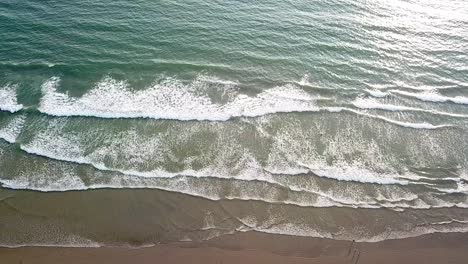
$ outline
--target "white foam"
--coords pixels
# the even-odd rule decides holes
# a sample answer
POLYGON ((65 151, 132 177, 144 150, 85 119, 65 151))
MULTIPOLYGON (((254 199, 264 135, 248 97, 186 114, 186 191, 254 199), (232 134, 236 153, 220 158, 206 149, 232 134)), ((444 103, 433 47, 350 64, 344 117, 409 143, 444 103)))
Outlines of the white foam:
MULTIPOLYGON (((394 184, 407 185, 408 181, 403 179, 399 179, 400 175, 377 173, 358 166, 354 166, 346 163, 340 164, 328 165, 324 162, 316 160, 312 164, 307 164, 297 161, 298 167, 289 166, 280 168, 270 166, 264 167, 257 162, 255 157, 244 151, 242 164, 240 164, 240 168, 234 176, 221 164, 213 168, 206 168, 202 170, 186 170, 176 173, 172 173, 162 170, 143 171, 113 168, 109 168, 100 161, 102 156, 111 154, 111 148, 98 149, 95 153, 90 153, 86 155, 80 148, 80 144, 74 137, 68 138, 61 136, 54 136, 55 133, 60 134, 60 125, 51 125, 56 132, 49 131, 45 134, 38 133, 33 141, 25 145, 19 147, 26 152, 58 160, 91 165, 100 170, 119 172, 128 175, 132 175, 140 177, 156 177, 171 178, 180 175, 188 175, 194 177, 211 177, 234 178, 242 180, 260 180, 275 183, 270 174, 296 175, 311 172, 319 176, 344 181, 351 181, 365 183, 394 184)), ((140 144, 151 144, 153 149, 160 149, 163 147, 146 142, 140 144)), ((139 153, 138 149, 133 149, 124 152, 139 153)), ((135 138, 132 136, 131 140, 135 143, 135 138)), ((118 146, 122 149, 122 144, 118 146)))
POLYGON ((432 181, 453 181, 458 183, 461 179, 461 174, 460 177, 429 177, 413 174, 415 173, 407 173, 400 176, 400 178, 402 178, 417 182, 421 180, 432 181))
POLYGON ((362 82, 366 85, 374 90, 384 90, 390 88, 395 87, 395 84, 389 84, 381 83, 375 84, 377 83, 372 83, 362 82))
POLYGON ((337 180, 342 181, 349 181, 365 183, 388 184, 394 184, 407 185, 408 181, 404 180, 400 180, 392 175, 388 175, 380 173, 376 173, 364 168, 354 167, 348 165, 340 166, 322 166, 325 164, 320 164, 318 167, 316 164, 312 165, 299 162, 297 162, 300 166, 308 168, 312 172, 318 176, 337 180))
POLYGON ((309 74, 305 74, 298 83, 297 81, 296 83, 302 86, 310 86, 311 84, 309 80, 310 76, 309 78, 309 74))
POLYGON ((375 99, 369 98, 358 97, 351 103, 356 107, 362 109, 366 109, 368 110, 373 109, 389 111, 397 112, 400 111, 408 111, 419 112, 430 113, 430 114, 446 116, 462 118, 468 118, 468 115, 453 113, 417 108, 404 106, 399 105, 387 104, 382 103, 375 99))
POLYGON ((370 94, 370 95, 374 97, 381 98, 386 97, 388 94, 389 93, 378 90, 372 90, 366 89, 365 91, 370 94))
POLYGON ((363 109, 378 109, 390 111, 411 111, 418 110, 418 109, 410 107, 395 105, 389 104, 385 104, 381 103, 374 99, 368 98, 359 97, 353 101, 352 104, 357 107, 363 109))
POLYGON ((17 85, 13 85, 9 84, 5 86, 0 88, 0 110, 3 111, 7 111, 13 113, 18 111, 22 109, 23 105, 22 104, 18 104, 16 96, 16 90, 18 87, 17 85))
POLYGON ((388 230, 387 232, 374 236, 366 238, 360 238, 355 241, 362 242, 378 242, 386 240, 397 239, 409 238, 416 237, 429 234, 440 233, 463 233, 468 232, 468 225, 464 226, 450 227, 451 226, 433 224, 428 226, 421 226, 413 228, 407 231, 398 231, 388 230))
MULTIPOLYGON (((160 119, 224 121, 234 117, 254 117, 268 114, 286 112, 319 111, 314 102, 314 98, 306 92, 289 85, 277 87, 266 90, 254 97, 238 94, 226 104, 216 104, 206 95, 204 95, 199 91, 205 89, 206 81, 201 77, 189 84, 185 84, 178 80, 169 78, 144 90, 132 91, 125 81, 118 81, 108 77, 99 82, 91 91, 79 98, 74 98, 57 91, 60 81, 59 77, 53 77, 42 85, 43 96, 39 108, 41 112, 57 116, 92 116, 104 118, 149 118, 160 119)), ((211 79, 210 82, 220 83, 224 85, 235 85, 235 83, 211 79)))
MULTIPOLYGON (((104 188, 128 189, 137 188, 157 189, 186 194, 216 201, 225 200, 260 201, 272 204, 291 205, 303 207, 337 207, 360 208, 386 208, 398 211, 402 209, 421 209, 455 207, 466 208, 468 204, 462 203, 439 203, 431 205, 419 200, 415 194, 404 192, 392 193, 388 196, 379 195, 375 198, 361 194, 351 195, 351 192, 335 191, 331 190, 321 191, 318 185, 316 190, 293 185, 285 185, 279 182, 257 179, 258 183, 249 183, 250 179, 240 179, 236 176, 220 175, 204 175, 203 172, 186 170, 178 173, 173 173, 161 171, 148 173, 130 172, 134 174, 114 175, 104 183, 92 183, 101 180, 105 177, 110 177, 99 173, 91 178, 90 182, 86 184, 67 167, 62 166, 56 171, 57 175, 51 174, 46 171, 36 172, 34 176, 28 175, 21 175, 11 179, 0 179, 1 186, 12 189, 38 190, 44 192, 99 189, 104 188), (229 194, 219 185, 199 187, 191 185, 188 181, 191 177, 197 178, 230 179, 236 188, 234 192, 229 194), (275 185, 289 189, 294 192, 304 192, 297 196, 292 194, 285 200, 277 200, 278 194, 275 185), (245 186, 260 183, 261 189, 257 188, 253 191, 245 186), (171 178, 170 180, 161 182, 162 178, 171 178), (314 199, 309 200, 310 195, 314 195, 314 199), (273 185, 263 185, 262 182, 273 185), (419 203, 410 204, 415 201, 419 203)), ((110 173, 115 170, 100 168, 110 173)))
POLYGON ((435 91, 447 89, 459 88, 463 88, 463 87, 468 85, 468 83, 449 78, 445 78, 441 76, 437 76, 437 78, 444 82, 450 83, 452 84, 442 85, 435 85, 437 86, 432 85, 428 86, 424 85, 412 85, 406 82, 402 81, 397 81, 392 84, 394 85, 388 85, 387 88, 397 88, 399 87, 411 90, 420 92, 435 91))
POLYGON ((468 225, 466 225, 466 221, 460 220, 443 221, 434 223, 429 223, 425 225, 415 226, 408 230, 401 230, 388 228, 378 234, 368 234, 359 228, 348 230, 345 232, 336 231, 332 233, 318 226, 305 224, 277 222, 279 220, 270 219, 262 223, 258 223, 258 221, 253 218, 246 217, 239 219, 244 226, 239 227, 236 231, 244 232, 254 230, 258 232, 273 234, 290 235, 304 237, 313 237, 333 239, 344 240, 353 240, 359 242, 376 242, 393 239, 399 239, 416 237, 428 234, 439 233, 461 233, 468 232, 468 225))
POLYGON ((409 128, 420 129, 430 129, 428 130, 436 129, 452 127, 454 127, 454 125, 448 124, 434 125, 426 122, 420 123, 413 123, 394 120, 383 116, 375 115, 358 111, 352 109, 341 107, 326 107, 320 110, 336 113, 337 112, 346 111, 354 113, 358 115, 376 119, 379 119, 389 123, 403 127, 409 128))
POLYGON ((73 248, 77 247, 82 248, 95 248, 102 247, 103 244, 98 243, 89 239, 81 237, 77 235, 69 234, 63 234, 62 237, 54 237, 54 243, 22 243, 20 244, 12 242, 11 243, 5 242, 2 244, 0 244, 0 247, 12 248, 29 247, 60 247, 73 248))
POLYGON ((236 81, 224 80, 216 77, 203 75, 199 75, 198 77, 197 75, 196 81, 219 84, 227 86, 237 86, 240 84, 236 81))
MULTIPOLYGON (((457 188, 449 188, 451 189, 437 187, 435 186, 431 187, 441 192, 449 194, 459 193, 462 194, 468 194, 468 184, 460 180, 460 181, 457 182, 457 188)), ((468 202, 467 205, 465 206, 468 206, 468 202)))
MULTIPOLYGON (((78 190, 88 190, 105 188, 126 189, 156 189, 185 194, 215 201, 226 200, 253 201, 259 201, 271 204, 288 205, 303 207, 336 207, 359 208, 385 208, 397 210, 402 208, 426 209, 432 207, 427 205, 421 206, 412 206, 407 204, 387 202, 358 201, 351 198, 334 198, 329 194, 320 192, 316 192, 317 198, 312 200, 292 198, 291 197, 285 200, 278 200, 276 191, 271 187, 263 192, 251 192, 240 189, 233 194, 226 195, 223 190, 218 188, 220 186, 212 186, 209 188, 198 188, 190 185, 186 180, 193 176, 184 176, 181 178, 173 179, 168 183, 159 183, 148 178, 144 179, 139 179, 129 175, 119 176, 113 179, 109 183, 103 184, 92 184, 84 185, 82 181, 77 177, 69 175, 61 175, 62 179, 50 179, 50 177, 45 175, 35 175, 34 180, 29 177, 16 177, 10 180, 4 179, 0 179, 1 186, 5 188, 16 189, 35 190, 45 192, 67 191, 78 190)), ((248 184, 243 180, 236 180, 237 183, 248 184)), ((455 206, 454 204, 447 207, 455 206)))
MULTIPOLYGON (((311 146, 301 149, 294 149, 290 152, 301 156, 287 158, 292 161, 298 161, 299 166, 274 167, 267 164, 276 164, 285 157, 277 157, 268 161, 266 166, 258 161, 247 149, 235 144, 226 144, 224 138, 214 144, 222 147, 214 159, 210 158, 210 163, 202 169, 193 170, 184 160, 183 168, 176 172, 169 172, 159 165, 164 159, 154 165, 148 163, 149 159, 159 160, 158 152, 170 151, 161 143, 166 139, 162 135, 147 137, 131 129, 131 130, 107 137, 99 138, 99 147, 91 149, 84 147, 98 135, 92 130, 77 135, 68 129, 69 119, 51 119, 46 129, 36 131, 33 138, 19 147, 26 152, 56 160, 90 165, 100 170, 116 174, 116 180, 110 183, 90 182, 86 185, 78 179, 67 182, 67 178, 74 178, 65 172, 58 173, 64 177, 63 182, 58 179, 50 182, 24 179, 20 184, 15 180, 3 183, 9 187, 38 188, 44 191, 54 190, 59 191, 69 188, 83 189, 108 187, 115 188, 156 188, 185 193, 211 199, 229 199, 260 200, 272 203, 292 204, 300 206, 310 206, 323 207, 336 206, 374 208, 384 207, 389 208, 413 208, 412 203, 396 202, 389 193, 387 187, 375 187, 377 191, 384 190, 378 201, 358 190, 351 195, 348 188, 343 195, 343 189, 323 191, 310 183, 317 181, 316 177, 304 186, 293 181, 282 181, 283 178, 312 171, 319 176, 346 182, 375 183, 382 185, 407 185, 408 181, 390 169, 387 162, 378 166, 383 169, 375 168, 373 158, 380 159, 376 147, 369 146, 358 140, 350 141, 348 137, 334 137, 334 140, 327 140, 329 151, 338 162, 329 165, 325 160, 300 159, 311 151, 311 146), (178 181, 181 175, 191 178, 218 178, 236 181, 256 181, 243 183, 247 185, 254 185, 258 182, 281 186, 295 192, 304 192, 286 200, 277 200, 282 194, 277 195, 273 192, 260 194, 253 192, 227 194, 222 191, 216 192, 212 187, 207 189, 181 184, 168 186, 153 182, 152 179, 165 178, 172 178, 178 181), (374 166, 364 165, 360 160, 355 162, 342 159, 341 154, 347 150, 369 153, 365 158, 374 166), (280 177, 268 173, 285 174, 280 177), (341 142, 333 142, 341 138, 341 142), (235 164, 229 162, 235 160, 235 164)), ((304 146, 309 141, 305 138, 294 138, 287 142, 283 142, 269 153, 277 153, 294 144, 304 146)), ((200 131, 198 125, 179 134, 175 141, 184 144, 192 139, 191 135, 200 131)), ((226 124, 218 123, 209 123, 206 125, 218 131, 226 124)), ((351 186, 356 189, 364 185, 344 183, 339 186, 351 186)), ((417 208, 427 208, 437 204, 418 204, 417 208)), ((390 189, 404 198, 409 196, 396 189, 390 189)), ((273 139, 279 141, 282 133, 277 133, 273 139)), ((174 139, 174 129, 167 132, 174 139)), ((366 189, 374 189, 373 185, 365 185, 366 189)), ((295 128, 288 126, 286 133, 295 128)), ((298 129, 297 133, 306 133, 302 129, 298 129)), ((99 130, 99 135, 104 132, 99 130)))
MULTIPOLYGON (((399 192, 400 200, 396 200, 387 194, 377 200, 366 195, 345 195, 341 192, 330 190, 324 192, 317 186, 308 186, 307 188, 290 183, 282 183, 263 173, 261 169, 247 169, 236 175, 230 175, 221 168, 208 168, 201 170, 185 170, 178 172, 171 172, 160 170, 146 171, 126 170, 111 168, 82 156, 81 150, 67 148, 69 144, 58 137, 51 146, 39 146, 37 142, 19 147, 29 153, 57 160, 90 165, 102 171, 113 172, 118 172, 122 175, 115 175, 113 180, 105 184, 91 182, 85 185, 80 178, 74 176, 73 173, 62 170, 57 177, 36 175, 30 179, 26 176, 22 177, 16 177, 10 180, 0 180, 5 187, 16 189, 33 189, 43 191, 56 191, 79 190, 102 188, 154 188, 193 195, 213 200, 231 199, 236 200, 249 200, 262 201, 274 204, 287 204, 308 207, 341 207, 364 208, 427 208, 431 205, 424 204, 413 206, 400 201, 413 201, 414 195, 399 192), (209 178, 228 179, 240 183, 249 185, 261 182, 272 184, 266 192, 258 190, 250 191, 245 187, 239 186, 240 193, 236 192, 229 194, 215 188, 197 188, 179 180, 187 178, 209 178), (303 192, 299 196, 291 197, 286 200, 277 200, 278 195, 274 186, 280 186, 295 192, 303 192), (171 183, 160 184, 157 180, 163 178, 172 178, 171 183), (71 153, 65 156, 60 155, 62 149, 67 149, 71 153), (317 197, 310 200, 306 197, 317 197)), ((391 184, 406 184, 406 182, 386 176, 377 176, 368 171, 366 176, 364 170, 357 171, 352 169, 328 168, 324 177, 347 181, 354 181, 368 183, 391 184)), ((288 173, 282 170, 281 173, 288 173)))
POLYGON ((449 124, 434 125, 430 123, 425 122, 419 123, 413 123, 394 120, 381 116, 364 113, 353 111, 354 112, 359 114, 365 116, 382 120, 387 122, 390 123, 404 127, 418 129, 430 129, 428 130, 444 128, 453 127, 453 125, 449 124))
POLYGON ((21 115, 21 116, 16 117, 5 126, 0 128, 0 137, 10 143, 15 143, 17 138, 21 132, 23 126, 25 121, 25 116, 21 115))
MULTIPOLYGON (((288 83, 292 83, 298 85, 302 87, 306 87, 315 89, 326 90, 333 90, 338 88, 332 87, 328 87, 320 86, 310 81, 310 75, 308 74, 304 74, 300 81, 291 81, 288 83)), ((356 88, 350 87, 339 87, 340 90, 352 90, 352 91, 356 90, 356 88)), ((322 98, 320 99, 324 99, 326 98, 322 98)))
POLYGON ((316 229, 305 226, 307 225, 302 225, 290 223, 281 223, 279 224, 273 224, 269 226, 256 226, 252 224, 250 228, 245 229, 240 229, 237 231, 243 232, 250 231, 254 230, 254 231, 272 234, 276 234, 296 236, 305 237, 311 237, 324 238, 333 239, 333 235, 329 232, 324 231, 320 231, 316 229))
MULTIPOLYGON (((91 91, 79 98, 74 98, 56 91, 61 80, 57 77, 53 77, 42 85, 43 95, 39 108, 41 112, 56 116, 91 116, 105 118, 146 118, 184 120, 198 120, 225 121, 235 117, 256 117, 275 113, 323 111, 334 112, 346 111, 365 116, 382 120, 400 126, 418 129, 435 129, 453 126, 448 124, 434 125, 427 123, 414 123, 398 121, 381 116, 374 115, 340 107, 327 107, 320 109, 315 104, 315 100, 319 97, 314 97, 302 90, 296 88, 292 85, 280 86, 266 90, 253 97, 238 93, 231 97, 227 103, 221 104, 214 103, 209 96, 202 94, 207 77, 200 77, 190 84, 185 84, 178 80, 169 78, 144 90, 136 91, 131 91, 127 83, 123 81, 118 81, 108 77, 99 82, 91 91)), ((393 110, 410 110, 401 106, 383 106, 374 104, 374 106, 393 110)), ((232 87, 235 83, 215 79, 210 81, 218 83, 232 87)), ((357 101, 356 105, 366 107, 364 103, 357 101)))
POLYGON ((426 91, 418 93, 410 92, 399 90, 391 90, 390 92, 410 97, 416 98, 423 101, 434 102, 450 102, 458 104, 468 104, 468 98, 466 97, 460 96, 450 97, 439 94, 438 92, 434 90, 426 91))
POLYGON ((434 222, 430 224, 433 225, 446 225, 454 223, 467 224, 468 224, 468 221, 466 220, 451 219, 451 220, 446 221, 434 222))

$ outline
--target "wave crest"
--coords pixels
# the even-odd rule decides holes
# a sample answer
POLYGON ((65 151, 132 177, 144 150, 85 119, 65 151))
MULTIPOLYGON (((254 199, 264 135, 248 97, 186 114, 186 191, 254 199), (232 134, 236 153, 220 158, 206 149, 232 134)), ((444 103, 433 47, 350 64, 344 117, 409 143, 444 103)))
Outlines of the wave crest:
POLYGON ((18 87, 18 85, 13 85, 9 84, 5 86, 0 88, 0 110, 3 111, 7 111, 13 113, 18 111, 22 109, 23 105, 18 103, 17 101, 16 94, 16 90, 18 87))
MULTIPOLYGON (((52 77, 42 85, 43 96, 40 103, 39 111, 53 116, 91 116, 105 118, 147 118, 160 119, 193 120, 225 121, 235 117, 254 117, 268 114, 286 112, 318 111, 313 98, 310 94, 291 85, 281 86, 266 90, 255 96, 248 96, 244 94, 237 93, 229 99, 227 103, 215 103, 205 92, 207 84, 214 80, 206 77, 200 77, 188 84, 172 78, 168 78, 144 90, 132 91, 127 82, 117 80, 107 77, 98 83, 95 87, 80 98, 74 98, 65 93, 59 93, 57 89, 60 83, 60 78, 52 77)), ((215 82, 230 90, 237 83, 217 80, 215 82)))

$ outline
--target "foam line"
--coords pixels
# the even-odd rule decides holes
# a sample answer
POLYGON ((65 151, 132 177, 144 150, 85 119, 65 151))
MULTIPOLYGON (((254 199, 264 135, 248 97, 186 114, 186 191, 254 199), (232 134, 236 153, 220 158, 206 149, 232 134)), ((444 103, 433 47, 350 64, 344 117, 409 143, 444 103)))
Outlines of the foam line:
MULTIPOLYGON (((320 108, 315 105, 315 101, 320 98, 312 96, 306 92, 291 85, 280 86, 266 90, 255 96, 249 96, 235 92, 228 92, 229 99, 227 103, 214 103, 208 95, 204 95, 207 91, 206 83, 216 83, 223 86, 224 92, 228 91, 234 87, 237 83, 205 77, 200 77, 190 84, 185 84, 175 79, 169 78, 142 91, 131 91, 126 81, 117 81, 108 77, 99 82, 94 88, 80 98, 74 98, 65 93, 61 93, 57 91, 61 78, 53 77, 46 81, 42 86, 43 95, 38 110, 44 113, 55 116, 90 116, 104 118, 152 118, 156 119, 191 120, 226 121, 235 117, 256 117, 276 113, 301 112, 314 112, 323 111, 334 112, 347 111, 360 115, 381 120, 404 127, 418 129, 435 129, 453 126, 448 124, 436 125, 428 123, 414 123, 398 121, 381 116, 361 112, 341 107, 330 107, 320 108)), ((409 110, 409 108, 394 106, 387 106, 386 109, 397 110, 409 110)), ((439 113, 454 116, 458 114, 439 113)), ((357 102, 358 106, 365 107, 357 102)))
POLYGON ((244 232, 254 230, 258 232, 261 232, 273 234, 292 235, 296 236, 311 237, 346 240, 353 240, 357 242, 378 242, 386 240, 409 238, 416 237, 428 234, 439 233, 463 233, 468 232, 468 225, 463 224, 460 226, 451 226, 449 223, 437 225, 436 223, 432 225, 422 226, 417 226, 409 231, 401 231, 389 230, 377 235, 357 238, 355 237, 343 237, 338 238, 330 233, 321 232, 311 228, 292 224, 280 224, 269 227, 255 227, 257 226, 242 230, 237 230, 244 232))
POLYGON ((331 112, 337 112, 346 111, 359 115, 371 118, 378 119, 382 120, 389 123, 403 127, 417 129, 430 129, 428 130, 436 129, 454 127, 454 125, 448 124, 434 125, 426 122, 420 123, 415 123, 405 122, 394 120, 391 119, 383 116, 373 115, 374 114, 365 113, 351 109, 342 107, 326 107, 320 110, 331 112))
POLYGON ((424 101, 429 102, 451 102, 457 104, 468 104, 468 98, 466 97, 460 96, 450 97, 439 94, 437 91, 429 91, 417 93, 410 92, 398 90, 391 90, 390 92, 392 93, 399 94, 404 96, 411 97, 424 101))
MULTIPOLYGON (((53 186, 41 187, 30 186, 30 182, 26 179, 22 181, 12 180, 0 179, 0 185, 5 188, 20 190, 34 190, 44 192, 81 191, 110 188, 111 189, 156 189, 189 195, 215 201, 229 200, 248 201, 258 201, 271 204, 321 208, 337 207, 350 208, 380 209, 384 208, 399 211, 406 209, 423 209, 425 210, 433 208, 468 208, 467 204, 457 203, 459 204, 443 202, 439 204, 431 205, 421 202, 414 204, 403 203, 404 201, 409 202, 416 201, 417 198, 407 198, 398 200, 388 199, 390 200, 380 198, 379 201, 370 202, 337 199, 332 197, 328 194, 322 193, 316 193, 319 197, 314 201, 309 201, 302 199, 277 200, 272 197, 267 197, 250 193, 248 196, 242 195, 226 195, 220 196, 220 194, 209 192, 205 189, 194 189, 189 186, 177 184, 180 180, 184 181, 183 177, 189 177, 191 176, 181 176, 182 178, 175 180, 172 184, 142 183, 125 185, 121 185, 122 179, 116 180, 119 184, 108 183, 106 184, 91 184, 89 185, 75 184, 76 180, 71 180, 71 185, 66 181, 62 181, 63 186, 53 186)), ((123 181, 132 181, 128 178, 123 181)))
POLYGON ((388 94, 389 93, 378 90, 372 90, 366 89, 365 91, 369 94, 374 97, 381 98, 386 97, 388 94))
POLYGON ((461 118, 468 118, 468 115, 452 113, 417 108, 397 105, 389 104, 385 104, 381 103, 374 99, 368 98, 364 98, 360 97, 355 100, 351 103, 356 107, 362 109, 369 110, 373 109, 389 111, 398 112, 410 111, 415 112, 422 112, 437 115, 454 117, 461 118))

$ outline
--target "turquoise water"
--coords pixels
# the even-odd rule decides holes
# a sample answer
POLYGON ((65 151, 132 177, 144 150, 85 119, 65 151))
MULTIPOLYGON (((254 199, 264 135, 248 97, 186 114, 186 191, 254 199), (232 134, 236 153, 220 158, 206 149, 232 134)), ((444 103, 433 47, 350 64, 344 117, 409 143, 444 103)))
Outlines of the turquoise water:
POLYGON ((144 224, 171 240, 204 239, 224 233, 249 230, 277 233, 372 241, 437 232, 464 232, 468 230, 468 135, 468 5, 462 1, 262 1, 255 3, 248 1, 101 1, 77 3, 61 1, 2 1, 0 9, 0 181, 5 217, 0 223, 10 228, 0 238, 0 243, 7 245, 40 244, 120 243, 130 241, 155 242, 120 226, 89 234, 73 226, 68 216, 83 210, 81 225, 103 228, 102 220, 116 214, 137 225, 145 214, 155 208, 153 220, 144 224), (90 218, 91 212, 81 209, 59 213, 43 208, 56 223, 51 227, 27 214, 35 206, 20 201, 49 201, 61 208, 70 203, 83 207, 80 199, 87 196, 100 214, 90 218), (188 208, 193 222, 181 223, 174 229, 171 221, 188 218, 156 205, 157 199, 181 208, 198 203, 199 209, 188 208), (119 207, 102 201, 120 201, 126 195, 133 197, 119 207), (140 217, 133 217, 119 212, 130 210, 140 217), (15 226, 18 216, 27 223, 15 226), (109 238, 109 234, 120 232, 125 235, 109 238), (44 234, 43 229, 61 230, 44 234))

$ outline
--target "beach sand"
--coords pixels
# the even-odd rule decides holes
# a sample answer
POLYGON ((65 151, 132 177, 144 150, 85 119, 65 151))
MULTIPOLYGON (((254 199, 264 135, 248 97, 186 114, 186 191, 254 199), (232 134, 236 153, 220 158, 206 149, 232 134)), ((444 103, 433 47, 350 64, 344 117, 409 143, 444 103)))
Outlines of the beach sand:
POLYGON ((84 263, 208 263, 218 264, 239 263, 245 264, 252 263, 357 263, 361 264, 370 263, 386 264, 395 263, 401 264, 408 263, 458 263, 463 264, 468 262, 468 233, 429 234, 413 238, 390 240, 373 243, 364 243, 326 239, 269 234, 254 232, 245 232, 230 235, 226 235, 202 242, 183 242, 163 244, 142 248, 105 247, 97 248, 28 247, 14 248, 0 248, 0 263, 48 263, 52 264, 59 263, 79 264, 84 263))

